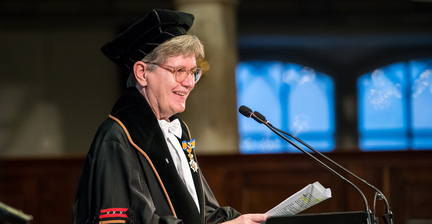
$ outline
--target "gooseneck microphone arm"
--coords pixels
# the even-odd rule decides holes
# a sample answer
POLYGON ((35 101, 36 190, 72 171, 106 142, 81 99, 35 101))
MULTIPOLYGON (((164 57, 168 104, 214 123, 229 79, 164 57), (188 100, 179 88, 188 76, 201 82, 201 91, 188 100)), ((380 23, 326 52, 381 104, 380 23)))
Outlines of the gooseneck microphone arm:
POLYGON ((265 121, 265 117, 258 113, 258 116, 256 113, 258 112, 253 113, 251 109, 245 106, 241 106, 239 109, 239 112, 246 117, 252 118, 258 122, 259 123, 261 123, 265 125, 272 131, 280 137, 282 138, 298 149, 312 158, 326 169, 335 175, 344 180, 357 190, 358 192, 361 196, 364 202, 365 206, 366 218, 367 224, 372 224, 371 219, 373 220, 373 223, 377 223, 370 209, 366 198, 362 191, 355 185, 350 181, 337 172, 317 158, 287 138, 283 135, 276 129, 266 120, 265 121))
MULTIPOLYGON (((382 192, 377 188, 358 176, 351 172, 347 169, 315 149, 300 139, 286 132, 275 127, 269 123, 268 123, 271 127, 280 132, 287 135, 292 138, 299 142, 314 152, 318 154, 324 158, 328 161, 335 165, 349 174, 362 182, 376 191, 378 195, 378 198, 384 201, 385 207, 385 214, 383 215, 383 219, 385 223, 386 224, 394 224, 393 221, 393 214, 391 210, 388 202, 386 198, 382 192)), ((263 120, 266 120, 264 116, 258 112, 256 111, 253 113, 258 117, 263 120)))

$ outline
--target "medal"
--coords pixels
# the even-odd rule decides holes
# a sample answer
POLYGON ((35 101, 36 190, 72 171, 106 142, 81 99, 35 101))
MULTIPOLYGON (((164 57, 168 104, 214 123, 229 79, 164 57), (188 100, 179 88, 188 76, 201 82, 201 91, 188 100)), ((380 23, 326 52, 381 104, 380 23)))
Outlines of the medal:
POLYGON ((182 143, 182 149, 188 153, 189 160, 189 164, 192 171, 197 172, 198 168, 197 164, 194 160, 194 157, 192 153, 192 149, 196 148, 195 147, 195 141, 193 138, 190 142, 184 141, 182 143))

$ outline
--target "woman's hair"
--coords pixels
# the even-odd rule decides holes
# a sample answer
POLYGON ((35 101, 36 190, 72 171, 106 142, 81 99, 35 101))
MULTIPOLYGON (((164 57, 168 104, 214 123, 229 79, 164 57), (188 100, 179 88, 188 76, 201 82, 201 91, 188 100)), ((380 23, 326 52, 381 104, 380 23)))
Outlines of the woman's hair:
MULTIPOLYGON (((168 58, 173 57, 179 56, 184 55, 182 56, 188 57, 194 55, 197 61, 204 59, 204 47, 200 40, 196 36, 192 35, 180 35, 182 36, 177 36, 161 44, 148 54, 142 59, 143 62, 152 63, 161 65, 165 64, 168 58)), ((127 83, 127 87, 135 87, 137 83, 133 70, 128 78, 127 83)), ((157 65, 151 64, 147 64, 147 69, 151 72, 156 69, 157 65)))

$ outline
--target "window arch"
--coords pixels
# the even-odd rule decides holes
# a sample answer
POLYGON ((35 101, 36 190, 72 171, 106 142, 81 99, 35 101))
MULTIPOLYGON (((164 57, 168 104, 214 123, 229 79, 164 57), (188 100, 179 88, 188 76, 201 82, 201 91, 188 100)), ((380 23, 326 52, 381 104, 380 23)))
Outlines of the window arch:
MULTIPOLYGON (((238 106, 245 105, 265 115, 272 125, 288 132, 298 137, 320 151, 332 151, 335 145, 334 138, 335 127, 334 120, 334 90, 333 81, 328 76, 314 71, 313 69, 292 63, 252 61, 250 62, 243 62, 238 65, 236 70, 237 98, 238 106)), ((298 150, 281 139, 264 126, 239 115, 240 151, 244 153, 266 153, 299 152, 298 150)))
POLYGON ((414 60, 407 62, 399 62, 374 70, 373 72, 362 75, 357 81, 358 91, 359 112, 358 117, 360 138, 359 139, 359 147, 363 150, 367 151, 376 150, 405 150, 409 148, 416 149, 432 149, 432 59, 425 60, 414 60))
MULTIPOLYGON (((282 84, 280 77, 283 70, 283 63, 257 62, 245 63, 238 64, 236 71, 237 97, 238 106, 245 105, 266 115, 271 113, 272 119, 272 125, 280 127, 282 124, 282 111, 279 97, 282 84)), ((243 153, 278 153, 283 152, 286 147, 286 143, 264 126, 240 116, 238 118, 240 141, 240 151, 243 153)))
POLYGON ((432 59, 428 59, 426 60, 414 60, 409 62, 409 66, 411 89, 411 120, 412 142, 412 149, 432 149, 432 59))

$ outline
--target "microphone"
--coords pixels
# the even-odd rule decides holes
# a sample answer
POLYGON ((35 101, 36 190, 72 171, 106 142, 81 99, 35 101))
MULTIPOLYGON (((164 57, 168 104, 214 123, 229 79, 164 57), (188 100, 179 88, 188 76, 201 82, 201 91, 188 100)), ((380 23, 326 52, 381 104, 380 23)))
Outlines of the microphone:
POLYGON ((243 105, 239 108, 239 112, 243 115, 247 117, 251 117, 256 120, 256 121, 265 125, 272 131, 280 137, 282 138, 298 149, 312 158, 326 169, 338 177, 345 181, 357 190, 357 191, 361 196, 364 202, 365 206, 365 211, 367 215, 366 218, 367 224, 371 224, 371 220, 373 220, 373 223, 377 223, 376 218, 375 220, 374 216, 370 210, 367 200, 365 196, 361 190, 354 184, 350 181, 337 172, 320 160, 307 151, 300 147, 292 141, 287 138, 283 135, 282 136, 281 132, 270 124, 263 115, 256 111, 254 112, 249 108, 243 105))
MULTIPOLYGON (((299 142, 314 152, 318 154, 324 158, 328 161, 335 165, 366 185, 374 190, 375 190, 376 194, 375 195, 375 199, 377 198, 384 201, 385 207, 385 215, 384 213, 382 217, 383 219, 385 224, 394 224, 393 218, 393 214, 390 208, 390 206, 386 198, 382 192, 377 188, 363 179, 359 177, 344 167, 337 163, 336 162, 315 149, 308 144, 303 141, 295 136, 288 133, 275 127, 268 122, 265 117, 265 116, 260 113, 256 111, 253 113, 263 121, 263 123, 266 123, 276 130, 284 134, 285 134, 299 142)), ((374 203, 374 214, 375 212, 375 201, 374 203)))
POLYGON ((249 117, 250 118, 253 113, 253 111, 249 108, 243 105, 239 107, 239 112, 246 117, 249 117))
POLYGON ((239 112, 246 117, 252 118, 258 122, 259 123, 264 123, 265 117, 260 114, 261 113, 255 112, 255 113, 249 108, 243 105, 239 107, 239 112), (259 115, 259 116, 257 115, 258 113, 259 115))

